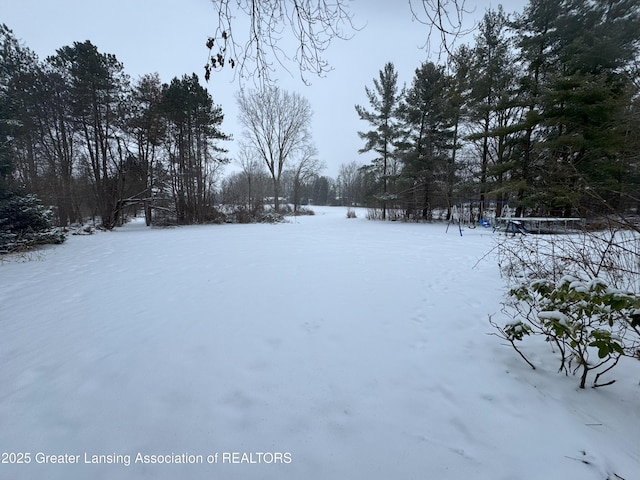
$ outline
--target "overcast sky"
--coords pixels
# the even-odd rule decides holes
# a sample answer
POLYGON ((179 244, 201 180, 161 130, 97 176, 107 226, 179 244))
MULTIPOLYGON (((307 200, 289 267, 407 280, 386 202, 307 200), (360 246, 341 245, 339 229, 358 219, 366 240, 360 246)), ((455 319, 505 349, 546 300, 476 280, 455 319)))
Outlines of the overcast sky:
MULTIPOLYGON (((158 72, 163 82, 195 72, 202 78, 208 52, 204 44, 216 25, 211 0, 117 0, 103 1, 81 0, 0 0, 0 21, 6 24, 22 42, 42 59, 55 53, 58 48, 80 41, 90 40, 100 52, 113 54, 124 64, 125 70, 133 79, 148 73, 158 72)), ((305 86, 293 69, 294 77, 282 71, 276 75, 282 88, 300 93, 310 101, 314 112, 312 132, 321 159, 328 165, 324 174, 336 177, 340 164, 354 161, 366 164, 372 156, 357 154, 363 143, 356 132, 369 130, 369 126, 358 118, 353 105, 368 106, 364 88, 371 85, 386 62, 393 62, 399 74, 400 86, 411 83, 414 71, 424 61, 437 61, 437 51, 430 54, 423 48, 428 34, 427 27, 412 20, 408 0, 353 0, 351 7, 357 26, 365 26, 348 41, 336 40, 324 55, 334 69, 324 78, 311 77, 311 86, 305 86)), ((238 124, 235 97, 238 87, 229 71, 213 73, 210 81, 205 84, 217 105, 221 105, 225 118, 222 129, 236 139, 241 138, 241 128, 238 124)), ((488 0, 467 0, 467 7, 475 12, 466 16, 470 25, 481 18, 487 8, 496 8, 500 2, 488 0)), ((504 3, 506 12, 522 11, 527 0, 510 0, 504 3)), ((224 142, 232 157, 236 151, 233 142, 224 142)))

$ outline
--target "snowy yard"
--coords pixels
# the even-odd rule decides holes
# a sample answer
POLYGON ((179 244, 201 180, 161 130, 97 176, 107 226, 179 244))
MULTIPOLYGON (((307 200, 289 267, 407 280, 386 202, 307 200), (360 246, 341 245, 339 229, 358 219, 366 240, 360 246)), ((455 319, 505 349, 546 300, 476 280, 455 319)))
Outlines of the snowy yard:
POLYGON ((29 262, 6 260, 0 265, 0 479, 351 479, 624 480, 640 479, 640 365, 627 359, 612 374, 619 381, 607 388, 578 390, 578 381, 556 373, 557 364, 547 345, 524 345, 539 369, 533 371, 492 333, 487 316, 499 320, 503 286, 495 260, 485 255, 496 241, 490 230, 445 231, 445 226, 373 222, 345 217, 346 208, 315 208, 317 214, 277 225, 236 225, 149 229, 138 221, 111 232, 70 238, 65 244, 33 255, 29 262))

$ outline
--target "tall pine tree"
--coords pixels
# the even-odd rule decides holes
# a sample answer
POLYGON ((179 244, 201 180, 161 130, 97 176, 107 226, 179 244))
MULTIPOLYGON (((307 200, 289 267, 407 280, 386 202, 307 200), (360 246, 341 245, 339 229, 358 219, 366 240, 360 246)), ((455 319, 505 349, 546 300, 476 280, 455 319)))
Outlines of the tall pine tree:
POLYGON ((368 122, 372 129, 367 132, 358 132, 360 138, 366 141, 365 146, 358 152, 363 153, 372 151, 377 155, 369 167, 375 174, 380 186, 380 190, 375 196, 382 206, 382 219, 386 219, 386 214, 388 203, 396 198, 395 181, 398 172, 397 157, 397 145, 402 137, 398 116, 398 112, 401 96, 397 86, 398 75, 393 64, 389 61, 379 73, 378 78, 373 80, 374 88, 365 87, 366 94, 371 108, 371 111, 359 105, 354 106, 361 120, 368 122))
POLYGON ((421 218, 430 220, 435 198, 437 198, 441 204, 447 193, 441 187, 446 184, 448 169, 448 160, 452 154, 454 130, 453 106, 448 95, 449 80, 444 72, 444 68, 429 62, 416 69, 412 84, 406 93, 400 110, 406 131, 406 137, 402 151, 403 168, 401 174, 401 190, 408 212, 420 211, 421 218))

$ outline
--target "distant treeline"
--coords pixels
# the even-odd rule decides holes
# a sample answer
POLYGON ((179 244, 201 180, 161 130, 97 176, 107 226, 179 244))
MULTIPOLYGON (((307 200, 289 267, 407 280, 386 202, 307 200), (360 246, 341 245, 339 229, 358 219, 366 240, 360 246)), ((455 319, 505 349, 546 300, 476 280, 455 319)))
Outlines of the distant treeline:
MULTIPOLYGON (((361 152, 375 152, 375 160, 364 166, 355 161, 343 164, 336 179, 320 176, 319 161, 305 171, 302 164, 283 170, 279 195, 294 204, 360 205, 376 208, 385 219, 390 208, 407 219, 428 220, 462 202, 476 204, 480 213, 492 207, 499 216, 504 205, 532 215, 581 216, 637 212, 640 202, 640 7, 637 1, 532 0, 522 14, 509 16, 501 8, 487 11, 471 44, 459 46, 442 66, 428 61, 417 67, 411 85, 401 89, 393 62, 388 62, 366 90, 369 106, 355 106, 363 124, 361 152)), ((17 40, 7 26, 0 26, 0 202, 19 195, 33 194, 54 211, 54 223, 64 226, 94 216, 106 229, 118 225, 126 208, 144 212, 149 223, 158 215, 171 217, 176 223, 199 223, 219 220, 221 203, 250 212, 260 211, 273 193, 264 165, 254 161, 243 162, 243 171, 223 177, 223 165, 228 162, 222 141, 230 139, 219 129, 224 115, 194 73, 164 84, 155 73, 132 81, 114 55, 102 53, 89 41, 63 47, 43 61, 17 40)))

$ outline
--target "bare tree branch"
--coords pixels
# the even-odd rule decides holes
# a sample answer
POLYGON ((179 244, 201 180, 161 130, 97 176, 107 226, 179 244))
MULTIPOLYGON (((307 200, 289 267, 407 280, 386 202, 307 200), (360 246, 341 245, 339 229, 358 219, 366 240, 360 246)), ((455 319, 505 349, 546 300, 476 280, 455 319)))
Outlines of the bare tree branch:
POLYGON ((409 3, 413 19, 429 27, 428 36, 423 48, 431 49, 431 38, 432 34, 437 32, 440 40, 440 54, 445 53, 452 56, 456 41, 461 37, 470 33, 475 29, 473 27, 463 28, 463 18, 465 14, 473 12, 466 8, 466 0, 409 0, 409 3))
POLYGON ((240 79, 251 78, 259 85, 269 84, 276 64, 288 71, 287 63, 297 64, 302 81, 309 83, 309 75, 323 76, 332 69, 323 56, 334 39, 349 39, 355 29, 352 15, 348 10, 345 0, 212 0, 218 21, 214 35, 206 42, 210 52, 205 71, 207 81, 212 71, 216 71, 228 66, 235 69, 240 79), (241 29, 246 28, 246 34, 237 34, 236 25, 241 29), (287 44, 296 45, 292 50, 285 50, 287 44))
MULTIPOLYGON (((355 26, 353 16, 348 7, 349 0, 211 0, 217 20, 217 27, 206 43, 209 55, 205 69, 205 79, 209 80, 211 73, 228 67, 235 70, 235 75, 241 79, 252 79, 257 87, 271 84, 275 67, 280 66, 291 74, 288 65, 295 64, 305 85, 313 75, 322 77, 332 69, 324 55, 334 39, 349 40, 359 28, 355 26), (286 45, 293 45, 289 50, 286 45)), ((463 27, 463 15, 472 11, 466 9, 466 0, 409 0, 410 11, 413 19, 428 26, 428 34, 423 48, 430 48, 431 35, 437 31, 440 41, 440 53, 451 53, 457 40, 474 29, 463 27)))

